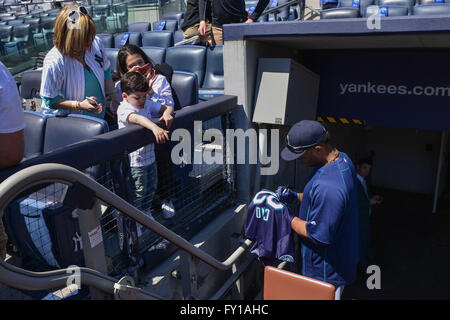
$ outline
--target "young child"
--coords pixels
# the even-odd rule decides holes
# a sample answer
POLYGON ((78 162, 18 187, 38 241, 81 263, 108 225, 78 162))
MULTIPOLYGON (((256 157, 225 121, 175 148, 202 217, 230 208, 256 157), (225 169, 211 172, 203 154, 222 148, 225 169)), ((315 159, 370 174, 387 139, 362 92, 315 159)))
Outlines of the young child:
MULTIPOLYGON (((134 124, 140 125, 152 131, 156 139, 156 143, 163 143, 169 140, 168 131, 161 128, 150 120, 152 113, 164 114, 166 108, 159 103, 147 98, 149 90, 149 84, 145 77, 139 72, 129 72, 124 74, 121 80, 121 87, 123 100, 120 104, 117 111, 119 129, 134 124)), ((157 168, 155 160, 154 145, 155 144, 151 143, 129 154, 132 178, 135 186, 135 206, 143 212, 153 218, 150 212, 151 203, 157 188, 157 168)))

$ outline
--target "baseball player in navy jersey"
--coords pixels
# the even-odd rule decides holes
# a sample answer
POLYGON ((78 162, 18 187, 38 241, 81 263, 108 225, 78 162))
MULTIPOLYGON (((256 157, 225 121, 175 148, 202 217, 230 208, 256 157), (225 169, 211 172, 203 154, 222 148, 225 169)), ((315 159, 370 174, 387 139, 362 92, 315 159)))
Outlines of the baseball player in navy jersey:
POLYGON ((328 132, 318 121, 304 120, 295 124, 288 133, 286 147, 282 150, 281 157, 287 161, 298 160, 303 164, 314 168, 309 180, 302 194, 282 186, 278 187, 276 194, 280 200, 289 203, 296 201, 300 204, 299 216, 292 218, 291 227, 301 238, 302 275, 330 283, 336 286, 335 300, 340 299, 344 286, 349 284, 356 280, 356 267, 358 260, 358 199, 355 168, 348 156, 330 145, 328 132))

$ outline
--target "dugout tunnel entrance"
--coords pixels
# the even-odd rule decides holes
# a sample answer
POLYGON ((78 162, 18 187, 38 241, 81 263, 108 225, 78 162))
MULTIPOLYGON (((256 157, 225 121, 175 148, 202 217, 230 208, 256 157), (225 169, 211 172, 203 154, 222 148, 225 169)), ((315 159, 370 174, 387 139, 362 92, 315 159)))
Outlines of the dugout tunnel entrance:
MULTIPOLYGON (((387 274, 384 291, 368 294, 364 287, 354 289, 353 298, 420 298, 443 297, 444 287, 437 280, 440 274, 445 279, 440 269, 450 265, 446 258, 448 248, 446 238, 448 231, 446 196, 449 184, 448 155, 449 146, 448 133, 449 129, 447 103, 450 91, 450 82, 446 76, 450 68, 450 63, 445 58, 450 52, 450 23, 444 17, 383 18, 380 30, 368 30, 364 19, 351 19, 244 25, 225 25, 224 30, 224 53, 225 93, 238 96, 238 102, 242 107, 241 127, 260 129, 260 125, 252 122, 257 96, 258 62, 260 58, 289 58, 301 64, 320 76, 320 84, 316 117, 309 118, 322 121, 330 131, 333 143, 349 155, 354 162, 363 157, 373 157, 372 185, 374 193, 386 192, 388 208, 374 221, 374 236, 377 240, 381 259, 380 263, 387 274), (412 288, 407 279, 420 277, 426 268, 431 276, 420 283, 422 289, 412 288), (419 291, 428 292, 433 285, 437 288, 433 294, 422 293, 421 297, 419 291), (429 228, 422 237, 419 225, 429 228), (431 261, 426 267, 422 261, 431 261), (412 222, 417 218, 424 223, 412 222)), ((290 185, 302 191, 311 170, 293 162, 286 163, 280 160, 278 174, 270 176, 261 176, 261 166, 241 166, 238 170, 238 194, 248 201, 256 191, 262 188, 274 189, 279 185, 290 185)), ((279 150, 283 148, 289 127, 271 124, 266 128, 279 130, 279 150)))

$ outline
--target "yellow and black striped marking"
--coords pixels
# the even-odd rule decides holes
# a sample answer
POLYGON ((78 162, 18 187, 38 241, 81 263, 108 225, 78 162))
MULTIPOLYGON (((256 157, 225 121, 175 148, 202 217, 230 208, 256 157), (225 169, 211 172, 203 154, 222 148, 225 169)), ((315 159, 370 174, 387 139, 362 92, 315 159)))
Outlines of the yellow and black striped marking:
POLYGON ((340 118, 331 117, 327 116, 325 117, 318 116, 317 119, 317 121, 322 122, 326 122, 335 124, 340 123, 348 125, 350 124, 359 125, 365 125, 364 121, 356 119, 340 118))

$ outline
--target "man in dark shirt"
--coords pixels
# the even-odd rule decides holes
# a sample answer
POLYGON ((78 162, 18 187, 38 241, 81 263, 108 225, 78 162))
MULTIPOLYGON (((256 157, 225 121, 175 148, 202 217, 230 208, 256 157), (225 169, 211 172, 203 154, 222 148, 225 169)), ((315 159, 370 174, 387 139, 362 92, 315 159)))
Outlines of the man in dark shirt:
POLYGON ((212 46, 212 29, 211 20, 212 22, 211 13, 211 6, 209 2, 206 4, 205 13, 205 31, 202 36, 199 32, 200 21, 199 12, 199 0, 187 0, 187 5, 186 10, 184 16, 184 21, 181 27, 183 31, 183 35, 185 40, 186 40, 195 36, 198 35, 200 36, 200 41, 206 42, 207 40, 212 46))
POLYGON ((267 6, 270 0, 259 0, 259 1, 254 11, 249 15, 245 9, 245 4, 244 0, 199 0, 200 23, 199 32, 203 36, 206 32, 206 23, 205 18, 207 2, 212 1, 212 28, 214 40, 216 44, 223 44, 222 35, 222 28, 223 24, 240 23, 244 22, 247 23, 251 23, 257 20, 267 6))

